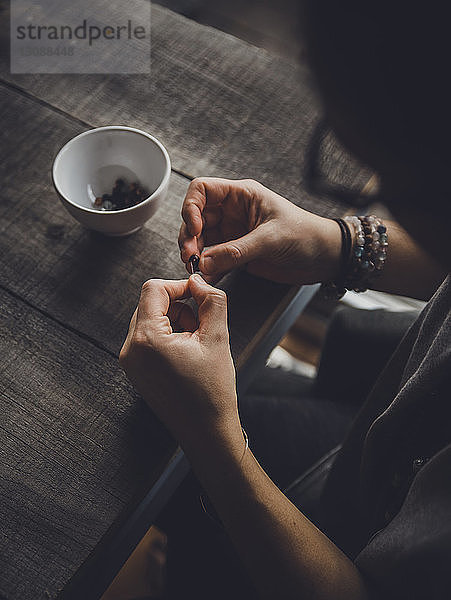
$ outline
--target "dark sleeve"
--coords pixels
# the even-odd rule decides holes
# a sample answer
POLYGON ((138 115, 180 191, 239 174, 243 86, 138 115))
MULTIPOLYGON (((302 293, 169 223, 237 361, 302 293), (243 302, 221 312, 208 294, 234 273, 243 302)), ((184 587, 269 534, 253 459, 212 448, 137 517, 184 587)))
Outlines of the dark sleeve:
POLYGON ((315 385, 315 392, 319 396, 355 405, 362 405, 382 371, 408 329, 418 317, 418 311, 393 312, 385 310, 365 310, 342 306, 336 310, 329 325, 323 347, 315 385))
POLYGON ((378 532, 356 558, 355 562, 375 592, 375 598, 403 600, 438 600, 451 598, 451 446, 447 446, 426 463, 414 479, 400 511, 385 528, 378 532))

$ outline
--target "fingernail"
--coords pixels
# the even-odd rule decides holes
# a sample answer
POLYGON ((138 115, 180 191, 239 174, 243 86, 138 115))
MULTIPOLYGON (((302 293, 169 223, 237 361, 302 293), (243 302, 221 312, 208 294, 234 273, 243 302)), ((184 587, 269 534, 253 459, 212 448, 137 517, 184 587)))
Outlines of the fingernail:
POLYGON ((205 281, 202 276, 198 273, 195 273, 190 277, 199 283, 205 283, 205 281))
POLYGON ((213 258, 208 256, 209 257, 203 257, 202 262, 202 271, 207 274, 213 273, 215 269, 214 264, 214 260, 213 258))

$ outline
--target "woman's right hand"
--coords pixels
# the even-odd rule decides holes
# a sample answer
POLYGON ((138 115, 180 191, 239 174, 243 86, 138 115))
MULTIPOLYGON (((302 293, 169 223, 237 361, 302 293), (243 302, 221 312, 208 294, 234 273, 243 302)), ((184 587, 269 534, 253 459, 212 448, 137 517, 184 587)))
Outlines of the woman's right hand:
POLYGON ((215 282, 227 272, 238 266, 245 266, 250 273, 278 282, 297 284, 304 284, 336 280, 339 270, 341 246, 341 233, 337 223, 304 210, 253 180, 231 180, 215 178, 196 178, 190 184, 182 208, 183 223, 180 230, 179 240, 182 262, 188 263, 190 256, 197 254, 201 256, 199 268, 209 282, 215 282))

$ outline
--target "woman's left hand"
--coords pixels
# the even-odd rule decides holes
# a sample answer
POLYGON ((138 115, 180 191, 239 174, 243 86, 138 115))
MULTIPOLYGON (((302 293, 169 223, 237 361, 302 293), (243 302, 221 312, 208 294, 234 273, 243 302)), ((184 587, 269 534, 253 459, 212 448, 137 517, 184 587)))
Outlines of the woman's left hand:
POLYGON ((227 301, 225 292, 208 285, 198 273, 185 280, 164 280, 152 279, 144 283, 138 306, 132 318, 127 336, 119 357, 120 363, 137 391, 182 445, 192 447, 201 442, 203 435, 236 436, 242 440, 241 428, 238 415, 235 382, 235 370, 230 350, 227 320, 227 301), (198 306, 197 319, 189 306, 179 301, 192 295, 198 306))

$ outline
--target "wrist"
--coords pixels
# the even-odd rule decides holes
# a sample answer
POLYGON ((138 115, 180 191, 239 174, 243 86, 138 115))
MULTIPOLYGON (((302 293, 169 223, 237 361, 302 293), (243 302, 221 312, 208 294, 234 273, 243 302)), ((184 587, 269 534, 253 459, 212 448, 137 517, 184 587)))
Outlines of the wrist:
POLYGON ((317 279, 321 282, 326 282, 335 281, 340 274, 342 254, 342 237, 339 224, 334 220, 323 217, 319 228, 318 243, 318 250, 319 262, 322 266, 319 271, 317 279))
POLYGON ((220 473, 222 478, 228 473, 232 474, 240 466, 247 448, 247 439, 243 431, 237 414, 235 418, 227 420, 210 427, 206 427, 189 438, 182 441, 181 445, 187 457, 200 479, 210 478, 211 473, 220 473))

